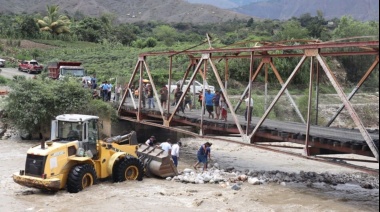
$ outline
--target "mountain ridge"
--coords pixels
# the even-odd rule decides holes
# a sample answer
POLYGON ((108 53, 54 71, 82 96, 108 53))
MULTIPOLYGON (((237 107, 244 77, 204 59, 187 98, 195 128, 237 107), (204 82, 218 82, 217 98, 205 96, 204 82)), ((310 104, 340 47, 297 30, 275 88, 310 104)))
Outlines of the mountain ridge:
POLYGON ((87 16, 99 16, 105 13, 115 14, 117 20, 122 23, 128 22, 149 21, 176 22, 205 23, 219 23, 235 19, 249 19, 249 16, 209 5, 201 5, 191 4, 183 0, 48 0, 44 1, 38 0, 14 0, 10 1, 6 0, 0 0, 0 13, 8 14, 33 13, 37 13, 46 14, 46 5, 56 5, 60 6, 60 12, 71 15, 80 14, 87 16))
POLYGON ((178 23, 182 22, 195 23, 220 23, 236 19, 248 20, 249 18, 272 19, 286 20, 294 17, 298 17, 303 14, 309 13, 313 16, 317 15, 317 10, 321 10, 326 20, 339 18, 346 14, 358 20, 364 21, 373 20, 379 20, 379 0, 276 0, 47 0, 43 1, 39 0, 0 0, 0 13, 7 14, 37 13, 46 14, 46 5, 60 5, 60 12, 73 16, 77 15, 92 16, 98 17, 103 14, 115 14, 116 20, 121 23, 129 22, 130 23, 142 21, 159 21, 169 23, 178 23))

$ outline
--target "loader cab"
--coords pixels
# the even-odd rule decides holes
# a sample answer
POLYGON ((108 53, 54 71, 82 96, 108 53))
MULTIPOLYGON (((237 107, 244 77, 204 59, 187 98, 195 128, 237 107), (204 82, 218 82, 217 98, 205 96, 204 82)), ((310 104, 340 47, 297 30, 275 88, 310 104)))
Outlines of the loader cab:
POLYGON ((51 136, 51 140, 57 142, 61 142, 66 143, 71 142, 78 141, 78 147, 76 155, 79 156, 87 156, 93 158, 98 156, 97 142, 99 137, 98 130, 98 117, 96 116, 83 115, 73 114, 66 114, 55 117, 57 119, 52 121, 51 136))

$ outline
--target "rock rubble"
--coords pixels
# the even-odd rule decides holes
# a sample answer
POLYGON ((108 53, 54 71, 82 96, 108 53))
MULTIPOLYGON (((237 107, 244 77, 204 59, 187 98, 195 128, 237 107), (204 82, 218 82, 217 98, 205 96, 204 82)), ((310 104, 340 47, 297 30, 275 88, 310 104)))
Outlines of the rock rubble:
POLYGON ((321 173, 300 171, 300 173, 290 173, 279 171, 254 171, 248 170, 242 171, 238 171, 231 168, 227 171, 218 169, 219 166, 217 164, 209 170, 203 172, 201 171, 196 171, 192 169, 186 169, 179 175, 172 178, 167 178, 167 180, 184 183, 201 184, 218 184, 224 188, 229 187, 234 190, 240 190, 244 184, 257 185, 274 183, 285 186, 289 183, 303 183, 310 188, 315 183, 323 183, 335 186, 339 184, 344 184, 348 183, 360 185, 362 188, 369 189, 379 189, 379 177, 363 173, 355 173, 351 174, 347 173, 337 174, 332 174, 327 172, 321 173))

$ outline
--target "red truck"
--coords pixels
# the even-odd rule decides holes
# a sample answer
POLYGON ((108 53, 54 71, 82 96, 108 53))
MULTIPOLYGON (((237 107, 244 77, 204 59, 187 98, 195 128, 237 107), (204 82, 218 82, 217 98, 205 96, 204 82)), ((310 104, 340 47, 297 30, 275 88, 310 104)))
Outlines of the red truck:
POLYGON ((21 71, 23 71, 29 73, 29 74, 33 73, 37 73, 38 74, 42 72, 43 68, 43 66, 39 64, 36 60, 32 60, 28 61, 23 60, 20 64, 19 62, 18 70, 21 71))
POLYGON ((69 76, 81 78, 85 77, 86 73, 85 69, 81 66, 81 62, 74 62, 60 61, 62 62, 51 63, 48 65, 49 77, 53 79, 61 79, 67 76, 69 76))

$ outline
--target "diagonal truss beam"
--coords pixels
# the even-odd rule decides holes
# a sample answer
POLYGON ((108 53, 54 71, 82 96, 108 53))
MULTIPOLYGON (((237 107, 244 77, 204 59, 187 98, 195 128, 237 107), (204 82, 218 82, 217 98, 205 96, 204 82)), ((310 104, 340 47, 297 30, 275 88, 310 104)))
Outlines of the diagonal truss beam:
MULTIPOLYGON (((226 89, 224 85, 218 72, 216 67, 212 61, 213 60, 209 60, 213 71, 220 87, 223 94, 225 100, 229 108, 233 108, 233 106, 229 98, 228 99, 228 94, 226 89)), ((244 140, 248 142, 249 142, 246 135, 243 130, 240 123, 238 118, 237 115, 234 110, 231 110, 231 113, 237 127, 243 139, 244 142, 244 140)))
MULTIPOLYGON (((246 96, 249 91, 250 84, 248 84, 245 90, 239 100, 234 110, 236 113, 239 108, 240 108, 242 101, 244 101, 244 97, 246 96)), ((252 82, 256 79, 262 68, 264 64, 264 63, 262 60, 255 72, 251 79, 251 83, 252 82)))
MULTIPOLYGON (((292 97, 287 88, 285 91, 285 93, 295 110, 301 120, 305 125, 306 123, 306 122, 299 109, 296 103, 292 97)), ((274 73, 281 85, 282 87, 284 84, 284 82, 275 66, 272 61, 269 63, 274 73)))
MULTIPOLYGON (((348 100, 351 100, 363 84, 373 71, 375 68, 379 63, 379 57, 378 55, 373 63, 367 71, 363 76, 356 86, 349 95, 348 98, 348 100)), ((326 125, 327 127, 331 126, 331 125, 342 111, 345 107, 345 106, 346 105, 342 104, 334 115, 326 125)))
POLYGON ((143 63, 147 73, 149 79, 154 93, 154 95, 156 99, 157 105, 161 113, 162 118, 163 122, 165 120, 164 116, 164 112, 162 107, 160 103, 160 98, 158 94, 157 89, 152 76, 151 73, 151 72, 145 60, 144 59, 143 63))
POLYGON ((139 69, 141 59, 142 61, 143 59, 143 57, 139 57, 139 59, 135 66, 134 71, 133 70, 132 75, 128 83, 126 88, 124 89, 128 92, 124 92, 122 99, 118 108, 118 112, 120 113, 121 108, 124 103, 125 103, 128 93, 129 90, 130 92, 131 85, 139 69))
POLYGON ((305 61, 306 59, 306 55, 304 55, 301 59, 297 66, 296 66, 294 70, 285 83, 280 90, 277 95, 272 102, 268 108, 265 112, 261 119, 260 119, 252 133, 248 137, 252 140, 253 137, 261 126, 279 99, 284 92, 291 81, 295 76, 300 69, 300 68, 305 61))
POLYGON ((379 163, 379 153, 378 149, 373 140, 366 129, 365 128, 361 120, 345 94, 339 83, 335 77, 327 64, 323 58, 318 54, 316 57, 327 76, 338 94, 341 100, 345 106, 354 122, 355 123, 366 142, 373 154, 379 163))
MULTIPOLYGON (((205 59, 203 58, 202 58, 197 65, 197 66, 194 71, 190 79, 190 81, 187 87, 186 92, 183 92, 182 96, 180 97, 179 102, 182 102, 185 96, 188 91, 189 87, 191 87, 191 86, 193 83, 195 79, 195 78, 199 71, 201 66, 205 59)), ((175 114, 175 113, 178 109, 180 105, 178 104, 177 103, 174 110, 170 116, 167 121, 170 123, 172 120, 175 114)))

